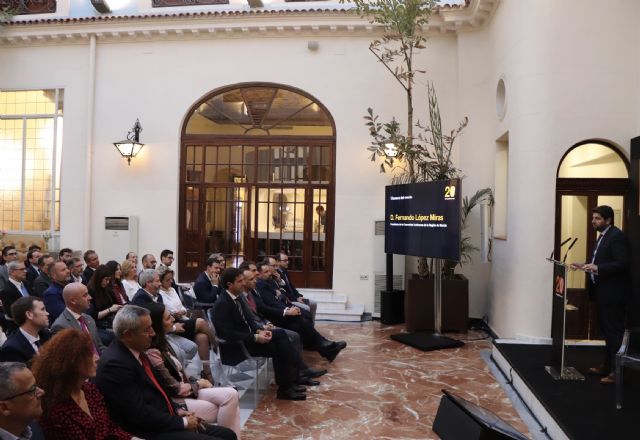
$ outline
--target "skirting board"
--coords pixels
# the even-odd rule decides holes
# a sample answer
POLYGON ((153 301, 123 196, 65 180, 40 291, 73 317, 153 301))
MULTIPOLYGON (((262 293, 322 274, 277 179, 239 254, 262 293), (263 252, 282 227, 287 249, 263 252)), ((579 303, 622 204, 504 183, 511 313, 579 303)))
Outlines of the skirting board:
POLYGON ((492 358, 497 366, 507 378, 512 378, 512 385, 541 424, 546 427, 548 435, 554 440, 569 440, 569 438, 556 422, 554 418, 549 414, 544 406, 540 403, 535 395, 517 373, 510 365, 498 349, 494 346, 492 349, 492 358))

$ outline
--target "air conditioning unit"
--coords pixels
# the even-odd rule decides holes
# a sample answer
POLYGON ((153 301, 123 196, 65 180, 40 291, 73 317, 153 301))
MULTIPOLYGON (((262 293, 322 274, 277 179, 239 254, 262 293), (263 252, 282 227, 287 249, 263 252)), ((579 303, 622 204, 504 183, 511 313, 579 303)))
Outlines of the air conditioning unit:
MULTIPOLYGON (((372 317, 380 318, 381 308, 381 291, 386 290, 386 255, 384 251, 384 233, 385 221, 376 221, 374 225, 374 306, 372 317)), ((393 255, 393 286, 394 290, 404 290, 405 266, 405 255, 393 255)))
POLYGON ((127 253, 131 251, 138 253, 138 243, 139 221, 137 216, 116 216, 112 217, 105 217, 105 225, 103 233, 102 247, 99 254, 101 262, 104 263, 110 260, 114 260, 119 262, 123 261, 127 253))

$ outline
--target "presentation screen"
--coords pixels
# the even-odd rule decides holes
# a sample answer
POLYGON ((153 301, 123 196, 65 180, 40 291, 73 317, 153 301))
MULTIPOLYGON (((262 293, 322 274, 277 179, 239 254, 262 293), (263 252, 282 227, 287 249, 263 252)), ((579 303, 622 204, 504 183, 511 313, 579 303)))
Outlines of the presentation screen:
POLYGON ((387 186, 385 198, 385 253, 438 258, 458 261, 460 257, 460 222, 461 188, 459 179, 387 186))

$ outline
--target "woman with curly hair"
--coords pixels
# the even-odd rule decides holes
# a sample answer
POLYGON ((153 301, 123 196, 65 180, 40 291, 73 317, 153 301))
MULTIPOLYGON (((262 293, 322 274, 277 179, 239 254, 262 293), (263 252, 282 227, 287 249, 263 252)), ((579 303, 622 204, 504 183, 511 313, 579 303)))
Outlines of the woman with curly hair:
POLYGON ((214 387, 210 381, 186 376, 174 350, 165 337, 167 331, 171 331, 175 320, 162 303, 151 303, 144 306, 150 311, 152 325, 155 335, 152 340, 151 347, 145 352, 159 381, 168 391, 169 396, 177 403, 184 404, 187 410, 209 423, 217 423, 234 431, 238 440, 241 438, 239 400, 238 392, 232 387, 214 387))
POLYGON ((112 324, 116 313, 123 305, 118 302, 111 288, 111 281, 114 274, 111 268, 106 265, 99 265, 90 280, 87 286, 91 297, 91 306, 88 312, 94 319, 98 328, 99 335, 104 345, 108 346, 115 337, 112 330, 112 324))
POLYGON ((108 439, 127 440, 137 438, 123 430, 110 419, 103 397, 97 387, 86 380, 95 376, 97 359, 90 339, 84 332, 74 329, 66 329, 61 331, 39 350, 39 355, 35 357, 32 370, 38 384, 46 393, 41 397, 43 412, 40 423, 47 440, 104 440, 108 439))

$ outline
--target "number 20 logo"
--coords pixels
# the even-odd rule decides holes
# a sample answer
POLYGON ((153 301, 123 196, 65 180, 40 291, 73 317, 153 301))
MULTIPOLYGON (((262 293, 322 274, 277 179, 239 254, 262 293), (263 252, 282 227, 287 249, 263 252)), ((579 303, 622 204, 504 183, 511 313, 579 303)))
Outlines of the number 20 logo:
POLYGON ((444 196, 446 200, 447 199, 455 198, 456 188, 456 186, 452 185, 450 186, 445 186, 444 196))

